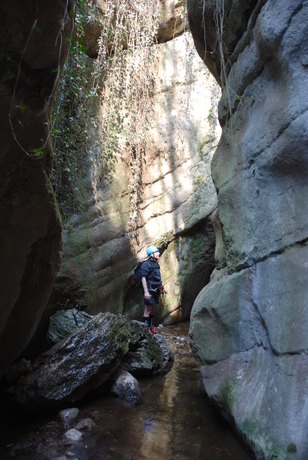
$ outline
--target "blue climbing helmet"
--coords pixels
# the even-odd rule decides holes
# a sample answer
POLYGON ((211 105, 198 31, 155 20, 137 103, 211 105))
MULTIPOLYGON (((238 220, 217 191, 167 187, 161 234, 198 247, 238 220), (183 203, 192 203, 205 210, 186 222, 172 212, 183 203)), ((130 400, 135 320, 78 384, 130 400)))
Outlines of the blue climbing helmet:
POLYGON ((159 252, 159 249, 155 246, 151 246, 147 248, 147 256, 149 256, 154 253, 157 252, 159 252))

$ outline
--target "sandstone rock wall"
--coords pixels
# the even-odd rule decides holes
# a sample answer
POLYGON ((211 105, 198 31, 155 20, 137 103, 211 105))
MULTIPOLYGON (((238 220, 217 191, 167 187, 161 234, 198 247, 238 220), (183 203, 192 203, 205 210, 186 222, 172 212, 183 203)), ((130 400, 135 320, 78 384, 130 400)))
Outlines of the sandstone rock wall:
POLYGON ((61 219, 58 212, 49 178, 52 167, 52 153, 49 136, 49 122, 50 106, 57 76, 54 70, 63 66, 68 49, 66 38, 70 36, 73 24, 73 17, 69 13, 75 9, 75 1, 67 1, 62 0, 41 2, 31 1, 26 2, 20 1, 13 2, 2 0, 0 8, 0 59, 1 63, 0 80, 1 107, 0 120, 0 245, 1 249, 0 276, 0 379, 6 369, 28 343, 34 333, 50 294, 60 263, 60 253, 62 244, 61 229, 61 219))
POLYGON ((300 0, 279 2, 263 1, 239 2, 225 1, 221 10, 217 2, 205 2, 205 31, 202 22, 202 1, 189 0, 190 25, 199 51, 218 80, 224 82, 223 69, 227 77, 219 107, 219 114, 223 129, 222 137, 212 161, 212 174, 218 193, 218 207, 214 217, 216 237, 216 270, 209 285, 203 289, 194 303, 191 322, 190 335, 195 354, 200 363, 206 391, 221 406, 222 410, 253 450, 258 459, 304 459, 308 457, 307 427, 308 375, 307 344, 308 257, 307 248, 308 225, 307 192, 308 102, 306 89, 308 80, 307 64, 308 2, 300 0), (214 25, 218 15, 224 15, 224 33, 221 38, 214 25), (223 40, 224 59, 217 49, 223 40), (241 21, 231 21, 236 15, 241 21), (203 40, 205 32, 207 52, 203 40))
MULTIPOLYGON (((64 236, 63 261, 51 301, 49 313, 60 304, 71 306, 75 303, 87 305, 87 311, 94 314, 103 311, 124 312, 130 317, 140 319, 143 309, 139 290, 131 289, 133 270, 138 261, 146 258, 146 247, 155 243, 165 252, 161 261, 164 283, 169 293, 164 300, 159 317, 168 316, 173 309, 176 315, 188 317, 194 298, 209 279, 209 275, 213 268, 214 237, 209 217, 216 206, 216 192, 211 179, 210 161, 220 136, 216 112, 220 90, 215 80, 206 69, 195 51, 191 36, 187 33, 165 44, 157 45, 157 58, 154 69, 155 81, 155 91, 153 102, 152 125, 148 133, 146 151, 142 167, 142 198, 138 208, 137 231, 128 239, 127 230, 130 211, 129 197, 132 174, 129 156, 119 156, 110 182, 103 181, 99 190, 90 195, 88 210, 81 215, 74 215, 64 236)), ((96 155, 100 147, 101 125, 101 108, 99 103, 92 115, 89 130, 89 163, 95 164, 96 155)))
MULTIPOLYGON (((159 43, 163 43, 174 38, 187 30, 187 21, 185 3, 186 2, 174 0, 157 0, 156 4, 159 21, 159 26, 157 32, 157 40, 159 43)), ((99 47, 98 44, 98 37, 100 36, 104 22, 104 15, 106 11, 106 0, 96 0, 93 4, 94 8, 91 12, 91 21, 84 26, 84 44, 87 50, 88 55, 93 58, 97 56, 99 47)))

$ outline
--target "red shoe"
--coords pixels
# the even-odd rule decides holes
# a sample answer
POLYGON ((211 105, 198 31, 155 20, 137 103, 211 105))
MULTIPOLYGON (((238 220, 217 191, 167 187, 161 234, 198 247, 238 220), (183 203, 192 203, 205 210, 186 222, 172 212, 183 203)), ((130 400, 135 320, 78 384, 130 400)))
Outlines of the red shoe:
POLYGON ((155 326, 151 326, 149 329, 150 332, 154 335, 158 333, 158 332, 155 326))

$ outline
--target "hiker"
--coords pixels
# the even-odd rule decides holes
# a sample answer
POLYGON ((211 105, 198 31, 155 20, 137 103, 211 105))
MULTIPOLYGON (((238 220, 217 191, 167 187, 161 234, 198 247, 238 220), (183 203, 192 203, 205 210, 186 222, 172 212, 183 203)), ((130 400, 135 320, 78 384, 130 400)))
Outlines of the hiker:
POLYGON ((147 250, 148 259, 141 264, 140 274, 144 295, 144 311, 143 320, 149 327, 149 329, 153 334, 157 334, 157 330, 154 325, 154 317, 155 309, 160 300, 160 295, 163 293, 167 293, 162 284, 161 279, 160 267, 158 261, 160 254, 158 248, 154 246, 150 246, 147 250))

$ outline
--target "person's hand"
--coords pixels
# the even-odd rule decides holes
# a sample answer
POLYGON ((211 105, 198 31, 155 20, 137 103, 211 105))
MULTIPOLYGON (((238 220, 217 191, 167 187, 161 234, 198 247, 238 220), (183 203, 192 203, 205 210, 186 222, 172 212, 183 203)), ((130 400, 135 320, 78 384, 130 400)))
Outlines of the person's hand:
POLYGON ((149 299, 153 296, 148 293, 144 293, 144 297, 145 299, 149 299))

